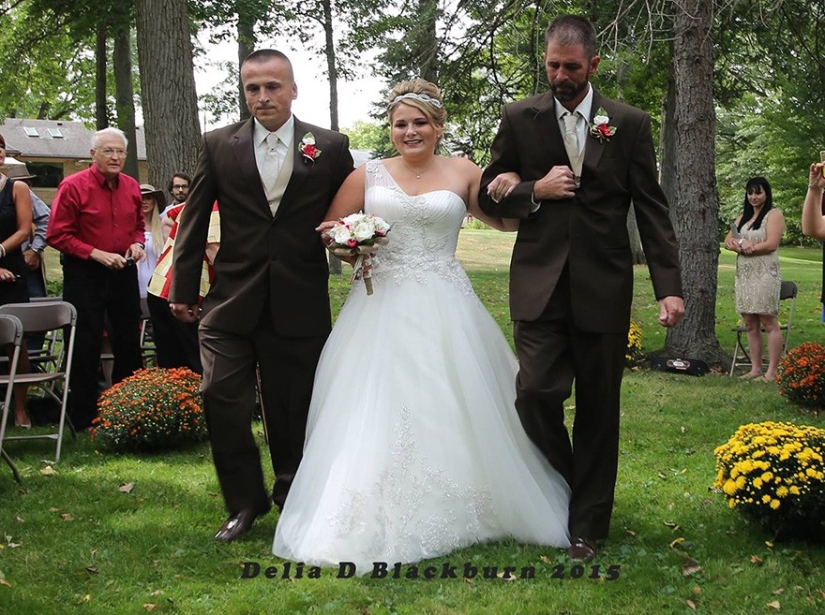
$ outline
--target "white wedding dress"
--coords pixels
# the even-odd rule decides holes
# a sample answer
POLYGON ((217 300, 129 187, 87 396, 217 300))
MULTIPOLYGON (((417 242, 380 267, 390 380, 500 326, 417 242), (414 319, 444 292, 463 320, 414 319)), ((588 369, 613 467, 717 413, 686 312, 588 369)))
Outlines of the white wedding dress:
POLYGON ((567 534, 568 486, 527 437, 514 408, 517 362, 499 327, 480 302, 454 254, 466 208, 462 199, 451 191, 439 190, 412 197, 402 191, 379 160, 367 166, 365 211, 379 215, 392 225, 389 244, 380 248, 373 269, 374 294, 368 297, 362 281, 354 284, 325 347, 316 374, 303 459, 277 525, 272 553, 286 559, 325 567, 353 561, 360 575, 371 571, 373 562, 408 563, 439 556, 474 543, 510 538, 526 543, 567 547, 567 534))

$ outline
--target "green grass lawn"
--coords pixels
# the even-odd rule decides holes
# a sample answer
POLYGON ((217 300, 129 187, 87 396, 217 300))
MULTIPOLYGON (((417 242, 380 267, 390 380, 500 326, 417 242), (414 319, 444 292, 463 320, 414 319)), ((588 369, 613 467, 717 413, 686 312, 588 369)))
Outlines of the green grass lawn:
MULTIPOLYGON (((708 613, 730 615, 776 612, 813 615, 825 612, 825 546, 799 542, 781 543, 728 508, 720 495, 709 490, 715 476, 713 450, 746 421, 779 420, 823 426, 823 419, 801 414, 778 394, 775 384, 740 381, 717 373, 698 378, 639 370, 627 372, 624 385, 621 454, 615 511, 610 538, 594 563, 574 567, 559 550, 509 543, 474 546, 422 565, 434 565, 440 575, 445 563, 455 566, 460 576, 464 566, 535 571, 535 578, 337 579, 334 570, 323 570, 319 578, 297 577, 295 565, 284 579, 285 563, 269 554, 277 516, 273 513, 261 519, 244 539, 225 546, 211 537, 225 516, 207 445, 156 455, 122 455, 98 452, 85 434, 67 444, 55 474, 43 474, 54 448, 46 443, 9 443, 9 450, 23 471, 24 483, 18 486, 3 463, 0 472, 0 613, 12 615, 73 613, 288 614, 296 613, 369 614, 540 614, 555 615, 708 613), (245 561, 258 563, 263 571, 255 578, 241 579, 245 561), (263 574, 268 566, 278 570, 272 579, 263 574)), ((468 230, 462 233, 460 254, 482 299, 508 336, 507 265, 513 235, 468 230)), ((818 250, 782 249, 782 275, 800 285, 791 345, 810 340, 825 341, 819 302, 821 266, 818 250)), ((663 343, 646 270, 638 267, 634 316, 644 329, 645 350, 658 349, 663 343)), ((733 349, 733 257, 724 252, 719 270, 718 337, 724 349, 733 349)), ((336 313, 348 290, 345 276, 331 283, 336 313)))

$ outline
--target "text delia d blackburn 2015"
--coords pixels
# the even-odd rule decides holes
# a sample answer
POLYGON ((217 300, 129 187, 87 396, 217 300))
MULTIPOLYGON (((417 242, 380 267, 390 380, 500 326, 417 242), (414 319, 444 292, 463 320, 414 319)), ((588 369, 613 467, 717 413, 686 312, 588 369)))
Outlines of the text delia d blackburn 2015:
MULTIPOLYGON (((425 565, 379 562, 374 562, 368 573, 359 572, 354 562, 340 562, 336 568, 323 568, 316 566, 308 566, 302 563, 285 562, 281 567, 275 566, 262 567, 258 562, 245 561, 240 579, 316 579, 325 576, 342 579, 353 578, 357 576, 374 579, 421 579, 425 580, 448 579, 501 579, 508 580, 537 578, 537 570, 535 566, 479 566, 469 562, 456 565, 448 562, 438 565, 425 565)), ((579 578, 617 580, 620 575, 620 565, 603 566, 596 564, 587 565, 579 564, 556 564, 540 571, 540 575, 555 579, 579 578)))

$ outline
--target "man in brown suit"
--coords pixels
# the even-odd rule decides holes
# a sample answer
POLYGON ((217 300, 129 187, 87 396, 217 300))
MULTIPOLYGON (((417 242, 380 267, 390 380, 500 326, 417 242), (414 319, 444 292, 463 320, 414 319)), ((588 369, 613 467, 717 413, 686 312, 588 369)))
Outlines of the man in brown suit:
POLYGON ((240 74, 252 119, 205 134, 176 242, 169 306, 178 318, 189 323, 200 317, 201 356, 204 370, 202 392, 214 461, 229 516, 216 535, 219 541, 232 541, 250 528, 256 517, 270 510, 270 497, 264 485, 260 456, 250 427, 255 400, 256 366, 260 369, 263 407, 276 481, 271 500, 281 507, 301 458, 308 410, 317 361, 331 327, 326 252, 316 228, 324 218, 332 198, 354 166, 345 135, 303 123, 292 115, 291 104, 298 95, 291 64, 286 55, 274 50, 258 50, 243 61, 240 74), (221 246, 214 264, 214 281, 199 310, 198 299, 203 258, 213 202, 218 201, 221 220, 221 246))
POLYGON ((597 70, 596 33, 589 21, 579 16, 560 16, 547 28, 544 59, 551 91, 506 106, 492 149, 492 161, 483 174, 480 201, 482 209, 489 215, 521 219, 511 263, 510 305, 520 366, 516 406, 526 432, 571 486, 569 529, 572 543, 567 552, 572 559, 588 560, 595 556, 596 542, 608 535, 618 463, 620 392, 633 291, 633 268, 626 220, 632 201, 660 310, 660 325, 676 326, 684 312, 676 239, 669 219, 667 202, 659 186, 649 115, 637 109, 603 97, 590 86, 589 78, 597 70), (488 192, 501 195, 497 174, 515 171, 521 178, 498 203, 488 192), (575 379, 576 408, 571 440, 565 425, 563 403, 570 396, 575 379))

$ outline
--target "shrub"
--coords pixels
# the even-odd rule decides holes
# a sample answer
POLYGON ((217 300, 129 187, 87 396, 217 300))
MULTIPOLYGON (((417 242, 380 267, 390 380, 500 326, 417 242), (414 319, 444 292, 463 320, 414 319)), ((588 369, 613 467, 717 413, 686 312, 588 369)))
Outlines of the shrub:
POLYGON ((642 328, 635 321, 631 321, 628 333, 628 340, 625 360, 626 358, 626 365, 630 367, 635 365, 641 361, 643 357, 642 348, 642 328))
POLYGON ((99 415, 96 419, 92 436, 103 448, 130 451, 169 448, 185 443, 204 441, 207 437, 207 429, 199 391, 202 378, 187 368, 166 369, 162 368, 140 369, 132 376, 113 386, 102 394, 98 403, 99 415))
POLYGON ((715 449, 717 475, 713 487, 722 490, 730 507, 778 534, 804 538, 821 538, 825 532, 825 461, 825 430, 807 426, 797 426, 787 423, 765 422, 742 425, 729 441, 715 449))
POLYGON ((777 380, 780 393, 791 401, 804 407, 819 409, 825 407, 825 346, 817 343, 805 343, 788 352, 779 363, 777 380))

